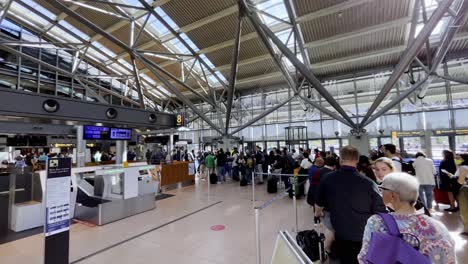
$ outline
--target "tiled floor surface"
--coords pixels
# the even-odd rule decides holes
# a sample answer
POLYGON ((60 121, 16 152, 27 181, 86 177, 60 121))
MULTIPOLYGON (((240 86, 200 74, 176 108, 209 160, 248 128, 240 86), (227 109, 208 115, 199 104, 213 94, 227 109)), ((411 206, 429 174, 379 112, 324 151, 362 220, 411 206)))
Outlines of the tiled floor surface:
MULTIPOLYGON (((70 246, 70 261, 78 263, 129 263, 134 264, 145 263, 195 263, 204 264, 255 263, 255 239, 254 216, 251 186, 241 188, 237 182, 220 185, 211 185, 208 192, 206 181, 201 184, 171 191, 176 196, 156 202, 158 209, 100 227, 92 227, 81 224, 75 224, 71 227, 70 246), (225 229, 221 231, 214 231, 209 228, 215 225, 224 225, 225 229)), ((295 224, 292 200, 285 196, 261 211, 261 241, 262 263, 269 263, 278 230, 293 230, 295 224)), ((0 264, 35 263, 42 263, 44 235, 41 234, 0 245, 0 264)), ((458 215, 437 212, 435 216, 446 224, 457 243, 457 255, 459 263, 468 263, 468 251, 467 238, 458 235, 462 228, 458 215)), ((302 198, 298 203, 298 220, 300 229, 311 229, 312 210, 302 198)), ((267 193, 265 185, 259 185, 256 190, 257 206, 275 196, 267 193)))

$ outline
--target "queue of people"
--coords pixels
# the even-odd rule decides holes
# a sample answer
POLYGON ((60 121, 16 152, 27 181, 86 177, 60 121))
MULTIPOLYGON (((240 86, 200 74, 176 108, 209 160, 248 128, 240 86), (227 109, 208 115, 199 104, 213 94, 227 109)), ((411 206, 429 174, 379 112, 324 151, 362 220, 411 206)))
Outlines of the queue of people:
POLYGON ((381 147, 378 152, 369 152, 369 156, 360 155, 357 149, 351 146, 342 147, 338 160, 326 154, 324 160, 318 151, 310 167, 310 186, 306 201, 313 207, 315 217, 322 217, 325 230, 325 248, 330 257, 338 259, 342 263, 399 263, 401 257, 419 263, 455 263, 455 243, 445 226, 431 216, 434 189, 451 192, 451 207, 444 211, 455 212, 459 211, 464 225, 463 235, 468 235, 468 189, 466 180, 468 173, 468 154, 455 155, 450 151, 444 151, 444 159, 437 174, 434 162, 422 152, 417 153, 413 162, 408 163, 399 157, 395 146, 390 143, 381 147), (397 251, 392 245, 392 236, 397 233, 404 241, 397 251), (436 178, 438 174, 442 185, 438 187, 436 178), (423 260, 427 262, 419 262, 415 259, 423 260))

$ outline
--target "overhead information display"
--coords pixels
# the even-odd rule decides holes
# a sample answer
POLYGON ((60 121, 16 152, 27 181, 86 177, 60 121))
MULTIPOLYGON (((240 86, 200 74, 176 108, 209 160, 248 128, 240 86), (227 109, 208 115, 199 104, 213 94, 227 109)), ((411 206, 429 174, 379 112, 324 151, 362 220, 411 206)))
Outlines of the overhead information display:
POLYGON ((83 139, 86 140, 131 140, 132 136, 132 129, 126 128, 113 128, 101 126, 84 126, 84 130, 83 139))
POLYGON ((84 128, 83 139, 88 140, 103 140, 110 139, 110 129, 109 127, 97 126, 84 126, 84 128))
POLYGON ((110 139, 115 140, 131 140, 132 136, 132 129, 120 128, 111 128, 110 137, 110 139))

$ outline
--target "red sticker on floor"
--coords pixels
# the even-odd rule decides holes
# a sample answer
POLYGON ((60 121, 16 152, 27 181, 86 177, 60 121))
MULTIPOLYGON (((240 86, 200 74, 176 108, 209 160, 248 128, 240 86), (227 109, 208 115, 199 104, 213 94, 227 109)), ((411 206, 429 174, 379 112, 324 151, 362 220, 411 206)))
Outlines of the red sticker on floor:
POLYGON ((210 229, 214 231, 221 231, 225 229, 225 226, 223 225, 214 225, 213 227, 212 225, 210 229))

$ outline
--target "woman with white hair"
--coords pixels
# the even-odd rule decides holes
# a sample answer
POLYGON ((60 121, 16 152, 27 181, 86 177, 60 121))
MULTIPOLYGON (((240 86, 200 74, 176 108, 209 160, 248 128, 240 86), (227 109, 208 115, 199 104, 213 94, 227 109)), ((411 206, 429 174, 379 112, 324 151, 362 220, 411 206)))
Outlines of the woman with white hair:
MULTIPOLYGON (((418 198, 419 188, 419 184, 416 178, 406 173, 392 173, 384 177, 381 187, 384 202, 387 206, 391 205, 395 212, 390 214, 395 219, 401 234, 407 234, 402 237, 412 246, 418 246, 417 242, 410 238, 418 237, 419 243, 419 252, 429 258, 432 263, 442 263, 446 264, 455 263, 455 243, 445 226, 436 220, 423 214, 418 214, 414 206, 418 198)), ((372 233, 389 233, 383 221, 382 217, 378 215, 374 215, 368 219, 363 238, 363 245, 358 257, 359 263, 367 263, 367 255, 372 233)))

